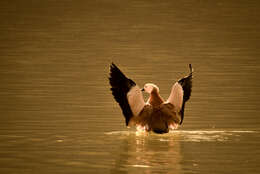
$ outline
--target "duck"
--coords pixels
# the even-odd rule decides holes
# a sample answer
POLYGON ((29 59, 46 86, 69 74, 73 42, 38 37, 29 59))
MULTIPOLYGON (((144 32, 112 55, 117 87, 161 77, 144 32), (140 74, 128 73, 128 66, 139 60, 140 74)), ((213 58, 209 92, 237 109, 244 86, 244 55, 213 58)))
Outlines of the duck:
POLYGON ((163 99, 159 92, 159 87, 152 83, 146 83, 143 88, 140 88, 133 80, 129 78, 112 62, 110 65, 109 79, 110 89, 115 100, 119 105, 122 111, 122 113, 125 119, 125 123, 127 127, 135 126, 138 131, 150 132, 151 131, 160 134, 167 133, 171 130, 177 129, 179 125, 182 125, 184 117, 184 111, 186 102, 190 99, 191 94, 192 90, 192 81, 193 69, 191 64, 189 64, 189 69, 190 71, 188 75, 178 80, 172 86, 168 99, 166 100, 163 99), (143 92, 149 93, 149 97, 146 102, 144 101, 143 92))

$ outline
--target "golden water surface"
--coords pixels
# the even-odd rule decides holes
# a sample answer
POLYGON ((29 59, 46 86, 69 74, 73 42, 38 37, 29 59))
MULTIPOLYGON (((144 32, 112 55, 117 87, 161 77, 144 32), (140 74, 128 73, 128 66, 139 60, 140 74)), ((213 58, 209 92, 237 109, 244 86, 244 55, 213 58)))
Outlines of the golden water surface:
POLYGON ((46 173, 73 173, 77 174, 96 173, 155 173, 186 174, 233 173, 260 173, 260 110, 260 77, 260 5, 258 0, 220 0, 216 1, 202 0, 159 1, 131 0, 67 0, 63 1, 55 0, 36 1, 30 0, 21 1, 17 0, 10 1, 2 0, 0 6, 0 173, 13 174, 46 173), (112 61, 119 66, 126 75, 141 86, 148 82, 152 82, 158 85, 162 96, 166 99, 174 82, 188 73, 188 63, 192 64, 194 68, 193 90, 191 98, 186 105, 185 118, 182 126, 176 131, 162 135, 138 133, 133 129, 126 129, 120 108, 114 100, 109 89, 108 79, 109 65, 112 61))

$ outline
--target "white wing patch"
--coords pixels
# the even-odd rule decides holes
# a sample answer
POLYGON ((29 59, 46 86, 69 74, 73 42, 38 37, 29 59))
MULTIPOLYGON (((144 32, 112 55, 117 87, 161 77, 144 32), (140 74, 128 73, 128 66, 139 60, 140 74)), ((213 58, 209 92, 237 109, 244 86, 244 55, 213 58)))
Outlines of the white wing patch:
POLYGON ((143 100, 143 95, 139 87, 137 85, 130 89, 130 90, 127 94, 127 98, 131 109, 134 115, 134 116, 138 116, 139 114, 142 110, 145 105, 144 98, 143 100))
POLYGON ((173 104, 176 109, 177 113, 178 112, 181 110, 183 102, 183 98, 184 92, 182 87, 177 81, 173 86, 171 92, 171 93, 167 101, 167 103, 169 103, 173 104))

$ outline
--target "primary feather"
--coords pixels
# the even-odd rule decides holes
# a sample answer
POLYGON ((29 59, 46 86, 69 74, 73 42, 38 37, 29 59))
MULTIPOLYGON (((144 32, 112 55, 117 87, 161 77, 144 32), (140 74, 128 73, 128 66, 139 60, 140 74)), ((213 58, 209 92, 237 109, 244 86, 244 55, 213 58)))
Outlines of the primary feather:
POLYGON ((129 79, 120 71, 116 65, 112 63, 110 67, 110 74, 109 81, 111 86, 111 90, 113 95, 115 99, 119 104, 125 117, 125 121, 127 126, 129 122, 129 121, 133 116, 133 114, 130 108, 130 106, 127 100, 127 94, 132 87, 136 86, 135 82, 134 82, 130 79, 129 79))

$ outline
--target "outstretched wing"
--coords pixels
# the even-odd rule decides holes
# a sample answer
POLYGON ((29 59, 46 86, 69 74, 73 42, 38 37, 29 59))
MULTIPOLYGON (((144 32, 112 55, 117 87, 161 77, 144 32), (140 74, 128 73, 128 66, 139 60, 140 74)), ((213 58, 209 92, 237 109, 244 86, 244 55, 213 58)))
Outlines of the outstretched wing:
POLYGON ((174 84, 172 88, 171 93, 167 101, 169 103, 173 104, 175 108, 176 112, 179 112, 181 116, 181 119, 180 124, 182 124, 184 117, 184 110, 186 101, 188 101, 191 95, 192 87, 192 76, 193 70, 191 64, 189 64, 190 72, 191 73, 187 76, 179 80, 174 84))
POLYGON ((174 107, 175 112, 180 112, 183 104, 183 98, 184 92, 182 87, 177 81, 172 87, 172 89, 169 97, 166 102, 167 103, 171 103, 174 107))
POLYGON ((109 81, 111 86, 111 90, 114 97, 117 102, 120 106, 122 111, 125 118, 126 125, 128 125, 130 120, 134 116, 138 116, 145 104, 140 88, 137 86, 135 82, 125 76, 120 70, 113 62, 110 66, 110 74, 109 81))

